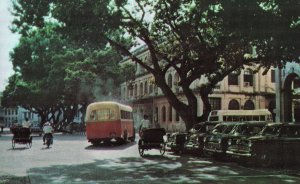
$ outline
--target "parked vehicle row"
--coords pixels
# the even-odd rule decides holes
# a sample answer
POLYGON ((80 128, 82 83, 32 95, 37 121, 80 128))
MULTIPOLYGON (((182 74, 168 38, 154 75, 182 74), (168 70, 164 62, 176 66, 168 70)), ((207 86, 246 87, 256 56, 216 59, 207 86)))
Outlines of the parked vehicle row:
POLYGON ((228 148, 229 144, 229 140, 236 138, 242 138, 240 137, 247 138, 253 136, 260 132, 262 128, 267 124, 263 122, 244 122, 242 123, 221 123, 216 126, 213 130, 211 134, 206 137, 204 144, 204 152, 207 154, 218 157, 218 158, 222 158, 226 157, 226 152, 228 148))
POLYGON ((203 156, 209 156, 220 159, 228 159, 236 161, 242 164, 251 164, 264 167, 269 167, 274 165, 293 164, 300 162, 300 124, 288 123, 277 123, 255 122, 230 122, 218 123, 212 128, 209 127, 214 125, 212 122, 205 122, 194 125, 196 126, 187 133, 173 133, 168 136, 167 145, 167 149, 177 154, 188 153, 194 153, 203 156))
POLYGON ((230 144, 226 153, 236 159, 242 163, 253 163, 261 166, 268 167, 274 165, 294 164, 298 164, 300 160, 300 124, 274 123, 273 124, 269 124, 263 128, 263 130, 256 135, 248 138, 241 137, 237 139, 233 139, 229 140, 230 144))

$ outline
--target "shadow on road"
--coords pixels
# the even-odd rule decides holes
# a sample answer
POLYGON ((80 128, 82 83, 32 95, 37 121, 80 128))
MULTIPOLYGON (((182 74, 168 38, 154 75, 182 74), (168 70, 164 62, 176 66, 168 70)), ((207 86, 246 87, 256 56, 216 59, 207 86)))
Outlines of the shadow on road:
POLYGON ((18 147, 6 149, 9 151, 21 151, 31 149, 26 146, 24 147, 18 147))
POLYGON ((77 165, 56 165, 48 167, 30 169, 28 172, 31 184, 40 183, 120 183, 124 184, 129 183, 205 183, 237 183, 241 184, 256 183, 295 183, 299 182, 299 178, 286 178, 279 174, 273 174, 269 175, 248 169, 242 169, 239 167, 234 168, 224 165, 220 165, 208 160, 200 160, 196 158, 184 157, 176 157, 154 156, 150 155, 144 158, 136 157, 114 159, 96 160, 92 163, 77 165))
POLYGON ((51 145, 48 149, 48 147, 42 147, 41 150, 48 150, 52 148, 51 145))
POLYGON ((137 143, 135 142, 130 142, 125 144, 113 143, 105 143, 97 145, 91 145, 84 148, 87 150, 123 150, 135 145, 137 143))

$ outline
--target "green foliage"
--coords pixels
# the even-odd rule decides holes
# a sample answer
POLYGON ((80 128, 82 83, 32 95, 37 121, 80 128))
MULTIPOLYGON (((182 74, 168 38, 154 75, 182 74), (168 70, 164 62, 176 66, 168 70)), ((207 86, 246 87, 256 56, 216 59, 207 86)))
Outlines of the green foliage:
POLYGON ((32 30, 36 28, 40 28, 44 27, 45 23, 46 16, 48 15, 51 4, 51 0, 25 0, 27 1, 19 0, 12 0, 13 5, 13 9, 11 11, 12 15, 16 18, 13 21, 12 30, 13 32, 17 32, 21 34, 22 36, 26 36, 30 34, 32 30))
MULTIPOLYGON (((170 103, 182 117, 189 127, 196 121, 197 111, 197 100, 193 91, 189 88, 193 81, 204 75, 208 78, 208 83, 200 87, 200 93, 205 106, 205 110, 209 112, 210 106, 207 100, 208 95, 219 81, 233 71, 238 71, 248 64, 256 64, 267 67, 280 65, 287 61, 299 61, 300 40, 295 39, 300 37, 299 13, 300 5, 298 0, 212 0, 156 0, 152 1, 142 0, 131 1, 121 0, 114 1, 106 0, 82 0, 78 1, 68 0, 64 1, 54 0, 39 4, 40 0, 33 0, 29 3, 16 0, 21 6, 15 8, 17 18, 14 22, 15 30, 26 35, 30 35, 48 20, 59 24, 55 32, 64 35, 64 39, 71 40, 75 46, 66 52, 47 52, 43 54, 39 51, 44 49, 42 42, 32 47, 20 47, 19 56, 15 55, 16 71, 20 70, 25 79, 34 67, 29 67, 28 63, 33 62, 36 55, 45 69, 52 68, 47 63, 64 66, 62 72, 53 70, 53 76, 59 76, 55 81, 65 86, 65 91, 74 91, 79 89, 78 85, 83 82, 86 87, 91 81, 96 81, 96 85, 101 87, 101 92, 107 93, 106 89, 114 85, 108 78, 115 78, 119 72, 127 68, 119 69, 116 62, 121 59, 110 48, 116 49, 119 53, 128 57, 154 75, 156 83, 167 97, 170 103), (187 100, 187 104, 182 102, 167 85, 165 78, 166 73, 171 69, 175 69, 180 79, 179 83, 187 100), (138 40, 147 46, 151 58, 150 62, 145 62, 135 56, 129 49, 133 44, 133 40, 138 40), (57 56, 54 63, 52 58, 48 60, 48 54, 57 56), (256 46, 256 56, 249 50, 256 46), (100 80, 92 80, 95 75, 100 80), (27 60, 22 60, 22 55, 27 60), (20 68, 20 62, 24 63, 20 68)), ((64 44, 57 44, 58 47, 64 44)))

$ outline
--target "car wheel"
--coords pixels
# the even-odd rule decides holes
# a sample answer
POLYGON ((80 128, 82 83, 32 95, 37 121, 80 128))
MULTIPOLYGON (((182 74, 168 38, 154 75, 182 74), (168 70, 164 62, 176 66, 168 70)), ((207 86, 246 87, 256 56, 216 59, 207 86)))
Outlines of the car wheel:
POLYGON ((164 142, 160 144, 160 151, 161 155, 164 155, 166 148, 166 144, 164 142))
POLYGON ((140 139, 138 143, 138 149, 140 156, 142 156, 143 158, 144 154, 144 149, 143 145, 144 147, 144 142, 140 139))
POLYGON ((269 154, 265 152, 262 153, 261 152, 258 156, 258 159, 256 160, 259 165, 259 166, 264 167, 269 167, 273 165, 273 160, 270 154, 269 154))

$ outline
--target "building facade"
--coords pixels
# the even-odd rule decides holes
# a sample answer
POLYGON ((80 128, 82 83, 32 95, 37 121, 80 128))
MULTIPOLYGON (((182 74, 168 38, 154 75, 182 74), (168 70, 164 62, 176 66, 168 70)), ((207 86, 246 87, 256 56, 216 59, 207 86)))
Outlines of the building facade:
MULTIPOLYGON (((268 109, 272 112, 274 112, 275 104, 275 69, 270 69, 266 75, 262 75, 264 69, 261 69, 257 72, 253 72, 256 67, 252 67, 247 67, 239 73, 233 73, 224 78, 216 87, 211 95, 209 95, 209 100, 213 110, 224 109, 268 109)), ((136 77, 134 81, 126 81, 121 86, 121 96, 122 102, 132 105, 134 112, 134 117, 137 128, 144 114, 148 114, 153 125, 164 127, 168 132, 181 131, 185 131, 185 124, 176 112, 170 105, 160 89, 155 85, 153 76, 144 69, 140 65, 136 64, 136 77)), ((182 90, 178 84, 179 78, 175 71, 176 70, 169 70, 165 76, 168 84, 176 95, 184 101, 186 99, 181 95, 182 90)), ((203 104, 197 89, 201 84, 206 83, 206 77, 201 77, 193 82, 190 88, 194 90, 198 100, 197 115, 201 116, 203 108, 203 104)), ((135 51, 136 56, 137 56, 145 62, 150 62, 150 54, 146 47, 141 47, 135 51)), ((133 63, 129 58, 125 58, 120 64, 129 63, 133 63)))
POLYGON ((276 104, 278 104, 276 107, 276 121, 279 122, 293 122, 300 123, 300 67, 298 63, 293 62, 289 62, 281 68, 277 68, 276 71, 276 104))
POLYGON ((33 123, 36 124, 41 121, 38 115, 27 110, 18 106, 17 107, 7 108, 3 107, 1 103, 1 93, 0 96, 0 118, 3 120, 6 127, 11 127, 14 123, 22 124, 23 120, 24 122, 26 117, 27 118, 33 123))

